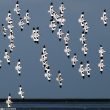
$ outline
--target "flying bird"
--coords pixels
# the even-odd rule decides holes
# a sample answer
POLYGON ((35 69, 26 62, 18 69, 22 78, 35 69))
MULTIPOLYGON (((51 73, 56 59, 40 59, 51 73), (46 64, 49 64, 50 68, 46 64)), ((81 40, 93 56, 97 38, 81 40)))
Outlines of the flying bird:
POLYGON ((23 31, 25 23, 23 18, 20 18, 20 21, 18 23, 19 27, 20 25, 21 31, 23 31))
POLYGON ((62 75, 59 69, 58 74, 56 78, 57 83, 58 82, 60 88, 62 88, 63 83, 62 82, 63 80, 62 75))
POLYGON ((102 20, 104 25, 107 26, 107 22, 108 18, 107 16, 106 9, 104 9, 103 14, 101 18, 101 20, 102 20))
POLYGON ((90 77, 90 72, 91 70, 89 61, 88 60, 85 68, 85 71, 88 77, 90 77))
POLYGON ((2 25, 2 32, 4 37, 6 37, 7 33, 7 29, 5 27, 3 23, 2 25))
POLYGON ((4 60, 5 58, 7 62, 10 66, 10 56, 6 48, 5 51, 4 60))
POLYGON ((19 76, 21 76, 21 70, 22 68, 20 59, 19 59, 16 66, 15 65, 15 70, 16 70, 19 76))
POLYGON ((13 103, 12 100, 12 99, 10 92, 6 101, 7 107, 10 108, 12 103, 13 103))
POLYGON ((19 2, 18 0, 15 5, 14 11, 15 11, 18 16, 20 16, 20 9, 21 11, 20 7, 19 2))
POLYGON ((24 99, 24 93, 21 85, 20 84, 19 89, 18 95, 20 95, 21 99, 24 99))
POLYGON ((24 18, 25 23, 28 25, 30 24, 30 19, 31 19, 29 14, 29 10, 27 10, 25 15, 24 18))
POLYGON ((72 66, 73 68, 75 66, 77 61, 78 61, 76 53, 73 54, 75 55, 71 58, 72 66))
POLYGON ((83 62, 80 62, 80 66, 79 71, 80 72, 83 79, 85 79, 85 71, 84 67, 83 62))

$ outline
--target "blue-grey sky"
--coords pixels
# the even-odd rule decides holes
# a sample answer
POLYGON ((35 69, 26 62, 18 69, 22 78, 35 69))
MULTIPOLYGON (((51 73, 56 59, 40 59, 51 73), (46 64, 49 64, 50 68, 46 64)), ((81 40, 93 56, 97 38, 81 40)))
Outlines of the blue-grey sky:
POLYGON ((9 66, 6 62, 3 57, 5 48, 8 49, 9 41, 6 37, 5 39, 0 32, 0 59, 3 61, 1 70, 0 71, 0 98, 6 98, 9 92, 11 93, 13 98, 20 98, 17 93, 19 89, 18 88, 20 84, 21 84, 25 93, 25 98, 110 98, 110 60, 109 62, 110 54, 110 49, 109 45, 110 37, 110 24, 109 20, 110 16, 110 10, 109 6, 110 2, 109 0, 63 0, 66 9, 64 15, 66 19, 66 22, 63 28, 63 32, 70 31, 70 43, 69 45, 72 51, 70 56, 72 57, 74 53, 77 53, 78 59, 79 60, 74 69, 72 68, 70 59, 68 59, 64 53, 64 45, 63 41, 59 42, 56 33, 57 29, 53 35, 48 26, 49 24, 50 16, 48 12, 50 2, 53 2, 55 11, 59 12, 58 8, 62 0, 19 0, 21 11, 21 17, 25 15, 26 10, 29 9, 31 18, 30 22, 30 26, 26 26, 23 32, 21 32, 17 24, 19 20, 19 18, 13 10, 15 6, 16 0, 0 0, 0 24, 6 24, 5 19, 7 15, 9 10, 11 10, 13 20, 14 24, 15 46, 16 46, 11 56, 11 65, 9 66), (89 50, 86 58, 81 51, 81 44, 79 40, 81 35, 82 29, 79 23, 78 24, 78 19, 82 11, 86 12, 85 13, 85 18, 88 22, 90 28, 88 34, 88 46, 89 50), (52 75, 52 80, 50 83, 45 79, 44 74, 44 70, 39 60, 43 45, 46 45, 48 54, 48 62, 50 66, 52 75), (88 61, 89 59, 91 68, 92 69, 90 78, 82 79, 79 72, 78 72, 80 61, 82 61, 86 64, 87 59, 88 61), (104 55, 104 61, 105 65, 104 71, 102 75, 100 74, 99 69, 97 65, 99 62, 99 57, 98 50, 101 43, 106 51, 104 55), (32 32, 32 28, 39 26, 40 30, 40 42, 38 45, 34 44, 30 37, 32 32), (63 87, 60 89, 55 79, 57 75, 57 70, 60 70, 62 74, 63 79, 64 79, 63 83, 63 87), (100 19, 102 12, 106 7, 108 19, 108 25, 109 26, 105 27, 100 19), (15 68, 16 63, 19 58, 21 59, 22 69, 22 75, 20 78, 18 75, 14 68, 15 68))

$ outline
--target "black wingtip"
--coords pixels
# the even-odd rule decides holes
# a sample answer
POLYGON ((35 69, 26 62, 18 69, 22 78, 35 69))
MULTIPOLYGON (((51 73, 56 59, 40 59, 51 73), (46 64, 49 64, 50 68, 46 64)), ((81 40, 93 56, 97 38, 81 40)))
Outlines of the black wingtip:
POLYGON ((86 62, 89 63, 89 61, 86 62))
POLYGON ((20 62, 20 59, 18 59, 18 62, 20 62))
POLYGON ((9 96, 11 96, 11 93, 9 93, 9 96))
POLYGON ((35 28, 38 30, 39 30, 39 27, 35 28))
POLYGON ((104 57, 100 57, 101 61, 103 58, 104 57))
POLYGON ((61 73, 59 69, 58 71, 58 74, 61 73))
POLYGON ((102 45, 99 46, 102 47, 102 45))
POLYGON ((59 38, 59 41, 61 41, 61 38, 59 38))
MULTIPOLYGON (((58 20, 57 23, 58 24, 59 24, 58 20)), ((59 26, 60 28, 62 27, 60 26, 59 26)))
POLYGON ((90 75, 86 75, 89 77, 90 79, 90 75))
POLYGON ((70 56, 70 55, 67 56, 69 60, 70 56))
POLYGON ((85 79, 85 76, 82 76, 83 79, 85 79))
POLYGON ((74 65, 72 65, 72 68, 74 68, 74 65))
POLYGON ((66 32, 69 33, 69 30, 66 32))
POLYGON ((5 49, 5 52, 7 52, 7 49, 5 49))
POLYGON ((8 12, 9 13, 11 13, 10 9, 8 12))
POLYGON ((20 16, 20 14, 17 15, 20 16))
POLYGON ((19 1, 17 0, 16 4, 19 4, 19 1))
POLYGON ((50 78, 48 81, 51 82, 50 78))
POLYGON ((82 60, 80 63, 81 64, 83 64, 82 60))
POLYGON ((6 37, 6 34, 3 36, 6 37))
POLYGON ((18 75, 21 76, 20 72, 18 75))
POLYGON ((52 7, 53 3, 53 2, 51 2, 50 4, 52 7))
POLYGON ((100 71, 101 75, 103 72, 104 71, 100 71))
POLYGON ((10 62, 8 62, 8 65, 10 65, 10 62))
POLYGON ((107 26, 107 23, 104 25, 107 26))
POLYGON ((104 9, 104 12, 106 12, 106 9, 104 9))
POLYGON ((11 49, 10 52, 11 53, 12 53, 11 49))
POLYGON ((84 14, 84 12, 80 13, 83 14, 84 14))
POLYGON ((21 30, 22 31, 23 31, 22 27, 21 30))
POLYGON ((35 30, 35 27, 33 27, 33 30, 35 30))
POLYGON ((31 23, 27 23, 28 27, 30 24, 31 23))
POLYGON ((29 9, 25 12, 29 13, 29 9))
POLYGON ((52 33, 54 33, 54 30, 52 30, 52 33))
POLYGON ((39 44, 39 41, 37 41, 37 44, 39 44))
POLYGON ((68 43, 66 43, 65 46, 68 46, 68 43))
POLYGON ((61 88, 62 88, 62 85, 58 86, 61 88))
POLYGON ((44 48, 46 48, 45 44, 43 47, 44 48))
POLYGON ((85 58, 87 55, 88 54, 84 54, 85 58))
POLYGON ((76 53, 73 54, 76 56, 76 53))

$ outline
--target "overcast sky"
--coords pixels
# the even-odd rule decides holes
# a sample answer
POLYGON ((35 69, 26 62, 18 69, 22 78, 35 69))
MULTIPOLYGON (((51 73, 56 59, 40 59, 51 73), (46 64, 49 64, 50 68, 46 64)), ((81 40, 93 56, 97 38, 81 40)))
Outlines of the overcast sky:
POLYGON ((56 34, 58 27, 53 35, 49 28, 49 24, 50 16, 48 12, 49 6, 51 1, 52 1, 54 5, 54 9, 59 13, 59 7, 62 0, 23 0, 19 0, 21 11, 21 18, 25 15, 27 9, 31 10, 30 11, 30 15, 31 19, 30 21, 30 25, 25 27, 23 32, 20 31, 20 27, 18 27, 19 18, 13 10, 16 2, 16 0, 0 0, 0 24, 4 24, 7 25, 5 19, 7 15, 9 10, 11 10, 13 20, 14 24, 15 46, 16 46, 11 56, 11 65, 9 66, 6 62, 3 57, 5 48, 9 50, 8 46, 10 41, 6 38, 0 33, 0 59, 3 61, 1 70, 0 71, 0 98, 6 98, 9 92, 11 93, 13 98, 20 98, 17 93, 19 89, 18 88, 20 84, 21 84, 25 93, 25 98, 110 98, 110 57, 110 26, 109 17, 110 19, 110 10, 109 6, 110 2, 109 0, 63 0, 64 4, 66 8, 64 15, 66 19, 65 24, 62 31, 66 33, 69 29, 70 33, 70 41, 69 45, 72 51, 70 56, 72 57, 74 53, 77 53, 78 59, 79 60, 76 65, 74 69, 72 68, 70 59, 67 58, 64 52, 64 41, 59 42, 56 34), (82 30, 81 26, 78 22, 78 18, 79 18, 82 11, 86 12, 85 13, 85 18, 88 22, 90 28, 88 34, 87 41, 89 50, 86 58, 81 51, 81 44, 79 40, 82 30), (52 75, 52 81, 48 82, 44 75, 44 70, 39 60, 43 45, 46 45, 48 54, 48 62, 50 66, 52 75), (85 65, 87 60, 91 61, 90 62, 91 72, 91 77, 89 78, 82 79, 79 72, 78 72, 80 61, 83 61, 85 65), (98 50, 101 43, 106 51, 104 55, 104 62, 105 66, 104 71, 102 75, 100 74, 98 66, 99 61, 99 57, 98 50), (32 28, 39 26, 40 30, 40 42, 38 45, 34 44, 30 37, 32 32, 32 28), (108 25, 109 26, 105 27, 100 19, 102 12, 106 7, 108 19, 108 25), (62 88, 59 88, 58 84, 55 79, 56 79, 58 69, 62 74, 63 79, 64 79, 62 88), (21 59, 22 69, 22 75, 20 78, 15 70, 15 68, 18 59, 21 59))

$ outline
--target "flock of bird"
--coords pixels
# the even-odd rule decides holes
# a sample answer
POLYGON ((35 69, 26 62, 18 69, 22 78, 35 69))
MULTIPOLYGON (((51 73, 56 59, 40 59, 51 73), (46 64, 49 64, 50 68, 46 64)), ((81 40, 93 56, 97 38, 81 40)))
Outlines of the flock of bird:
MULTIPOLYGON (((2 24, 2 30, 1 28, 2 33, 5 38, 7 37, 9 40, 10 44, 8 45, 9 49, 9 52, 8 49, 5 49, 4 58, 8 64, 9 66, 11 61, 10 58, 11 60, 11 54, 14 50, 15 46, 16 47, 14 43, 14 38, 15 38, 13 30, 14 27, 13 22, 11 11, 9 9, 8 14, 6 18, 6 22, 7 24, 6 28, 4 24, 2 24)), ((29 12, 29 10, 27 10, 25 16, 21 17, 21 12, 19 11, 21 11, 19 3, 19 1, 17 1, 15 5, 14 11, 17 15, 18 17, 19 15, 20 19, 18 23, 19 28, 20 26, 21 31, 23 31, 25 25, 29 25, 30 21, 31 17, 30 19, 29 12)), ((21 61, 19 58, 16 65, 15 64, 15 69, 19 76, 21 76, 21 71, 22 67, 21 65, 21 61)), ((19 89, 18 94, 23 100, 24 98, 24 93, 23 89, 21 85, 19 85, 19 89)), ((11 107, 12 102, 11 98, 11 94, 10 92, 6 101, 7 107, 11 107)), ((0 69, 2 66, 2 62, 0 59, 0 69)))
MULTIPOLYGON (((64 44, 64 52, 68 58, 69 59, 70 59, 72 64, 72 67, 76 67, 75 66, 78 60, 77 58, 77 54, 75 52, 72 58, 71 56, 71 60, 70 58, 71 54, 71 50, 69 46, 70 34, 68 29, 66 33, 64 32, 63 32, 62 28, 65 24, 66 20, 64 16, 65 9, 66 9, 63 2, 62 2, 59 7, 59 13, 54 10, 54 8, 53 3, 50 3, 50 6, 48 12, 50 15, 50 21, 49 28, 51 29, 52 33, 55 33, 56 29, 57 30, 56 34, 60 42, 63 38, 64 44)), ((13 24, 13 20, 11 16, 11 12, 9 9, 6 19, 7 26, 6 27, 3 23, 2 25, 2 29, 1 30, 4 37, 4 38, 8 38, 10 43, 8 46, 9 48, 9 52, 8 49, 5 49, 4 56, 4 58, 9 65, 10 65, 11 54, 14 50, 15 46, 16 47, 14 43, 14 38, 15 38, 13 30, 14 26, 13 24)), ((89 27, 84 15, 84 12, 82 12, 78 21, 80 24, 82 28, 82 31, 81 38, 79 39, 82 44, 82 48, 81 49, 84 54, 84 56, 87 56, 88 51, 87 42, 87 35, 89 27)), ((46 46, 44 44, 41 54, 40 62, 42 63, 42 66, 44 70, 44 76, 49 82, 51 81, 51 77, 52 75, 50 71, 50 66, 48 63, 48 54, 46 46)), ((24 28, 27 24, 29 27, 30 23, 30 19, 29 10, 27 10, 25 16, 21 17, 21 11, 19 3, 19 1, 17 1, 15 5, 14 11, 20 19, 18 23, 18 25, 20 28, 22 32, 24 28)), ((82 61, 80 63, 79 71, 83 79, 84 79, 86 74, 89 78, 90 76, 90 72, 91 70, 89 61, 88 60, 85 66, 84 65, 82 61)), ((101 73, 102 73, 105 65, 104 64, 104 54, 106 51, 104 50, 102 45, 100 45, 99 51, 99 55, 100 61, 98 65, 99 68, 101 73)), ((32 33, 31 36, 30 36, 34 43, 35 43, 39 44, 40 36, 39 27, 33 27, 32 33)), ((19 60, 18 58, 17 64, 15 65, 15 69, 18 74, 18 76, 22 77, 21 74, 22 67, 20 58, 19 60)), ((58 83, 60 88, 62 88, 63 82, 62 82, 63 80, 62 75, 60 70, 58 70, 58 74, 56 78, 56 80, 58 83)), ((102 21, 105 26, 107 26, 107 21, 108 19, 106 15, 106 9, 105 9, 101 18, 102 21)), ((18 94, 21 98, 22 99, 24 99, 24 92, 22 86, 23 85, 19 85, 19 89, 18 94)), ((8 107, 11 107, 12 101, 11 93, 9 93, 6 103, 8 107)), ((2 60, 0 60, 0 68, 2 68, 2 60)))

